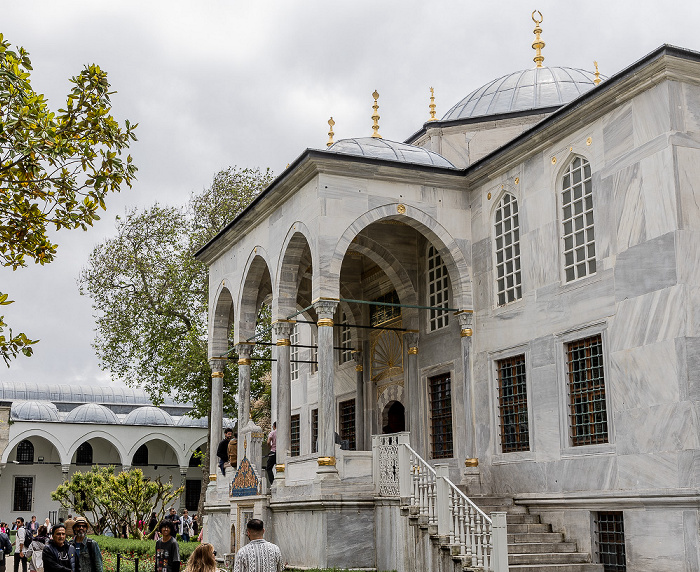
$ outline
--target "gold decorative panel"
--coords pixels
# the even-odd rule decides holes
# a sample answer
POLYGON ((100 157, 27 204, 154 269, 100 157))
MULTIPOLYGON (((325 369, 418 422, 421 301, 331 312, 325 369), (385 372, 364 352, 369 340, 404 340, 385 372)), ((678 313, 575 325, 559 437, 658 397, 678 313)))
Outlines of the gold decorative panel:
MULTIPOLYGON (((388 330, 373 330, 371 336, 371 351, 370 355, 371 371, 371 380, 378 381, 394 375, 403 373, 403 339, 400 331, 388 330)), ((385 327, 397 328, 401 328, 401 317, 384 323, 385 327)))

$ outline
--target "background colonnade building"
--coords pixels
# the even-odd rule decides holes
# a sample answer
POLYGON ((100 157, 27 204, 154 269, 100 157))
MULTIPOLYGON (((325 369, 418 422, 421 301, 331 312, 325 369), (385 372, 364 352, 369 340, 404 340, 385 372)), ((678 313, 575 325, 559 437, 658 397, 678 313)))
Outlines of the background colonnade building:
MULTIPOLYGON (((474 498, 506 497, 540 514, 597 563, 609 548, 622 554, 618 570, 676 570, 698 560, 698 406, 698 253, 700 249, 700 160, 700 54, 665 45, 603 82, 597 72, 542 66, 505 76, 470 93, 440 120, 429 121, 403 144, 374 137, 341 140, 324 150, 307 149, 242 213, 196 255, 210 267, 210 355, 216 368, 226 367, 221 357, 249 360, 260 305, 271 305, 274 332, 273 417, 278 423, 277 478, 269 496, 229 497, 230 483, 210 485, 208 538, 229 552, 229 540, 253 514, 267 517, 271 535, 293 565, 418 570, 421 562, 408 556, 398 498, 379 498, 372 435, 407 431, 410 446, 474 498), (601 543, 601 523, 611 525, 616 541, 601 543)), ((241 428, 248 422, 249 370, 240 378, 241 428)))

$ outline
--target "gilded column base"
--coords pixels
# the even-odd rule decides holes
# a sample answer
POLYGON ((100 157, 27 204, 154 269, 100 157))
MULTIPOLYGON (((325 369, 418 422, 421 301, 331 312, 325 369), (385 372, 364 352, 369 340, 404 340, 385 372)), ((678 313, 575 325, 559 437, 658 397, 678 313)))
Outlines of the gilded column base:
POLYGON ((276 463, 275 468, 276 473, 284 473, 285 471, 285 464, 277 464, 276 463))
POLYGON ((478 458, 467 458, 465 461, 465 467, 477 467, 479 464, 478 458))
POLYGON ((334 457, 319 457, 317 460, 319 466, 336 466, 336 458, 334 457))
POLYGON ((209 480, 212 481, 216 481, 217 479, 217 475, 215 474, 210 474, 209 476, 209 480))

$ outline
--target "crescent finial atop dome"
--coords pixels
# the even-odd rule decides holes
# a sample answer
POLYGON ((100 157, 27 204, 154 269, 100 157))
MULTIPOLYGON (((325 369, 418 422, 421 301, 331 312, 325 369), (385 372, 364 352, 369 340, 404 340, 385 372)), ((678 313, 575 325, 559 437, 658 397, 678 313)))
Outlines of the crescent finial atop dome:
POLYGON ((544 56, 542 56, 542 50, 545 46, 545 44, 541 37, 542 30, 540 26, 543 20, 542 13, 538 10, 532 11, 532 20, 535 22, 536 26, 533 32, 536 36, 535 41, 532 46, 536 51, 536 55, 533 59, 537 68, 543 68, 542 63, 544 60, 544 56), (535 14, 539 14, 539 20, 535 18, 535 14))

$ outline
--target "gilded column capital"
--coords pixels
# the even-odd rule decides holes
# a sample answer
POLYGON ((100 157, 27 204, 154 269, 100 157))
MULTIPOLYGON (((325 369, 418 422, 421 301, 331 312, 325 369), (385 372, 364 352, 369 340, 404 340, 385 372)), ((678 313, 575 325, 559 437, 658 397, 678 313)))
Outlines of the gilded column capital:
POLYGON ((217 358, 215 359, 211 359, 209 363, 212 370, 212 377, 223 377, 223 373, 226 366, 227 359, 217 358))
POLYGON ((404 339, 406 344, 409 348, 414 347, 418 347, 419 335, 417 332, 406 332, 404 335, 404 339))
POLYGON ((460 325, 460 337, 471 337, 473 332, 472 328, 473 324, 473 310, 463 310, 457 313, 457 317, 460 325))
POLYGON ((318 322, 324 320, 323 324, 319 323, 319 325, 332 325, 332 320, 339 302, 338 300, 326 299, 320 299, 314 302, 314 308, 316 311, 318 318, 318 322), (327 320, 331 320, 331 324, 328 324, 327 320))
MULTIPOLYGON (((278 320, 273 323, 273 330, 277 339, 277 343, 281 340, 289 340, 293 326, 294 326, 294 322, 286 320, 278 320)), ((289 345, 287 344, 278 344, 276 345, 289 345)))
POLYGON ((240 343, 235 345, 236 352, 239 357, 239 365, 250 365, 250 358, 252 354, 254 348, 254 344, 246 342, 244 343, 240 343), (247 361, 248 363, 241 364, 241 361, 247 361))

